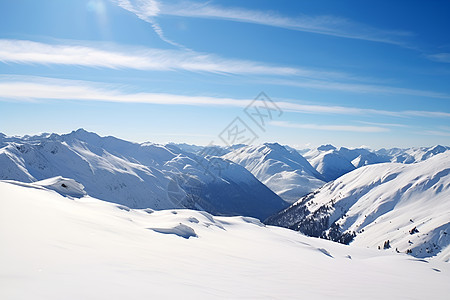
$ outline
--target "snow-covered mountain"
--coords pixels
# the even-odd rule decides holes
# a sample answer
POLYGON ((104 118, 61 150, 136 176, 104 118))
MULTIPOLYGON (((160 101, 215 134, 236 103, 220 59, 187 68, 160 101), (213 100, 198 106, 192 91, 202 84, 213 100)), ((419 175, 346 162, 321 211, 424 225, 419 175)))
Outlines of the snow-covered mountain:
POLYGON ((381 149, 373 152, 378 155, 381 156, 389 157, 391 162, 408 163, 406 164, 413 163, 423 161, 438 154, 443 153, 450 150, 450 147, 446 146, 436 145, 437 146, 427 147, 412 148, 402 149, 397 148, 387 149, 381 149))
POLYGON ((347 158, 343 156, 338 152, 334 146, 330 145, 324 145, 314 149, 313 149, 305 153, 304 156, 311 164, 324 178, 327 182, 335 179, 355 169, 355 167, 347 158))
POLYGON ((267 143, 257 146, 249 146, 241 147, 223 156, 223 158, 234 162, 244 167, 248 170, 257 178, 271 189, 287 202, 292 203, 296 201, 302 196, 320 187, 324 184, 324 179, 310 164, 305 158, 295 151, 290 151, 277 143, 267 143))
POLYGON ((324 178, 328 181, 333 180, 357 168, 367 165, 390 162, 395 162, 408 164, 423 161, 433 156, 450 150, 450 147, 437 145, 432 147, 408 148, 404 149, 396 148, 388 149, 372 150, 365 148, 349 148, 341 147, 338 149, 332 145, 321 145, 314 149, 303 150, 298 150, 324 178))
POLYGON ((223 146, 211 144, 206 146, 201 146, 183 143, 169 143, 165 145, 167 148, 171 148, 175 147, 180 150, 186 153, 190 153, 202 156, 222 156, 232 151, 246 146, 247 145, 241 144, 237 144, 229 146, 223 146))
POLYGON ((304 197, 290 207, 267 219, 266 223, 298 230, 308 235, 326 238, 344 243, 375 248, 391 248, 401 252, 407 252, 417 257, 429 257, 440 253, 448 262, 450 255, 450 151, 436 155, 421 162, 413 164, 385 163, 361 167, 327 184, 320 189, 304 197))
POLYGON ((246 217, 216 217, 204 212, 189 210, 172 210, 158 211, 134 209, 84 196, 80 197, 62 196, 61 191, 78 192, 81 186, 68 179, 57 178, 43 184, 0 181, 0 299, 68 300, 77 299, 301 299, 447 299, 450 292, 450 265, 437 259, 417 259, 390 251, 380 251, 342 245, 325 240, 311 238, 283 228, 265 226, 255 219, 246 217))
POLYGON ((245 215, 260 218, 265 218, 286 206, 284 201, 259 181, 243 167, 218 157, 210 156, 201 156, 181 150, 175 146, 171 147, 148 143, 140 144, 129 142, 112 137, 102 137, 81 129, 65 135, 47 134, 36 136, 26 136, 22 138, 9 138, 4 136, 0 137, 0 179, 10 179, 25 182, 33 182, 59 176, 71 178, 84 185, 86 192, 91 196, 121 204, 134 208, 151 208, 156 209, 183 208, 202 209, 218 215, 245 215))

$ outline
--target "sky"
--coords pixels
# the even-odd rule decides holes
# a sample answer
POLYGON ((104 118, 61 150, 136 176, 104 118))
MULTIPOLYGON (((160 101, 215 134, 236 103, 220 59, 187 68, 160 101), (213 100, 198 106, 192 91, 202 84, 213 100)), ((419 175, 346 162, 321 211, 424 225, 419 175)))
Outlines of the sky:
POLYGON ((278 1, 104 0, 0 0, 0 132, 9 135, 39 134, 44 132, 67 133, 80 128, 137 142, 208 144, 228 145, 242 143, 276 142, 298 148, 306 148, 330 143, 337 146, 378 148, 387 147, 412 147, 450 144, 450 22, 448 1, 333 1, 282 0, 278 1))

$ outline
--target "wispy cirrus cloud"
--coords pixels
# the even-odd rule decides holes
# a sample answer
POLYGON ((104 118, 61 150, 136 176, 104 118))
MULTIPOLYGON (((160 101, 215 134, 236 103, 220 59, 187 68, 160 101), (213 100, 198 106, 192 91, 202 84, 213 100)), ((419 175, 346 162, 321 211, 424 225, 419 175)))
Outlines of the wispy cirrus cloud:
POLYGON ((291 86, 323 90, 328 90, 366 94, 386 94, 405 95, 418 97, 422 97, 444 99, 450 99, 450 95, 448 94, 434 91, 390 86, 364 83, 347 82, 339 81, 322 80, 310 79, 304 80, 281 79, 277 78, 270 81, 265 81, 266 84, 271 84, 291 86))
POLYGON ((438 54, 433 54, 425 56, 427 57, 427 58, 433 61, 445 63, 450 63, 450 53, 436 53, 438 54))
POLYGON ((314 33, 338 37, 371 41, 398 45, 407 47, 405 39, 413 35, 411 32, 396 30, 385 30, 376 28, 340 17, 327 15, 317 16, 302 15, 295 17, 285 16, 273 11, 263 11, 232 7, 225 7, 212 4, 210 1, 206 2, 180 1, 181 2, 168 4, 162 2, 158 4, 159 10, 157 15, 168 15, 197 18, 216 19, 245 23, 249 23, 281 28, 298 31, 314 33))
POLYGON ((155 70, 159 71, 182 70, 197 72, 244 74, 296 75, 317 77, 327 75, 326 73, 305 69, 275 66, 257 62, 237 59, 228 59, 209 54, 178 50, 168 50, 149 48, 123 48, 115 46, 118 50, 114 51, 105 48, 80 45, 61 44, 57 45, 24 40, 11 40, 1 39, 0 44, 0 62, 9 63, 48 64, 73 65, 81 66, 109 68, 115 69, 128 68, 142 70, 155 70))
POLYGON ((80 43, 52 44, 23 40, 16 40, 0 39, 0 62, 9 63, 56 65, 68 65, 101 68, 122 69, 126 68, 149 71, 173 71, 182 70, 194 72, 204 72, 224 74, 230 74, 271 76, 270 80, 258 78, 259 83, 274 85, 284 85, 323 90, 357 93, 369 93, 396 94, 435 98, 450 99, 450 95, 443 93, 431 91, 379 85, 357 82, 358 77, 347 73, 327 70, 318 70, 300 67, 291 67, 272 65, 255 61, 224 58, 216 55, 180 50, 169 50, 139 47, 125 47, 112 44, 104 45, 100 44, 90 45, 84 45, 80 43), (284 79, 288 76, 295 79, 284 79))
POLYGON ((403 124, 393 123, 386 123, 374 122, 360 121, 356 121, 359 123, 369 125, 381 126, 385 127, 389 127, 406 128, 411 127, 411 126, 403 124))
POLYGON ((448 131, 430 130, 425 130, 417 133, 420 133, 418 134, 426 135, 441 136, 450 137, 450 132, 448 131))
POLYGON ((330 124, 325 125, 313 124, 299 123, 295 123, 283 121, 273 121, 268 124, 274 126, 288 128, 308 129, 313 130, 336 131, 353 132, 370 133, 385 132, 390 131, 389 128, 382 127, 376 126, 363 126, 341 125, 328 125, 330 124))
MULTIPOLYGON (((47 99, 55 100, 94 101, 126 103, 141 103, 165 105, 215 106, 230 107, 245 107, 252 103, 253 99, 241 99, 220 97, 180 95, 178 94, 141 92, 141 93, 126 92, 121 85, 121 87, 109 84, 71 80, 65 80, 39 77, 17 76, 0 76, 0 99, 10 101, 27 101, 47 99)), ((353 107, 322 105, 310 105, 297 103, 293 100, 291 101, 275 101, 276 105, 283 110, 298 113, 309 114, 352 115, 378 115, 396 117, 450 118, 450 112, 434 111, 392 111, 353 107)))
POLYGON ((154 31, 162 40, 171 45, 180 48, 187 49, 186 47, 166 37, 161 27, 156 21, 155 17, 160 13, 159 2, 154 0, 111 0, 120 7, 134 14, 139 18, 144 21, 150 24, 154 31))

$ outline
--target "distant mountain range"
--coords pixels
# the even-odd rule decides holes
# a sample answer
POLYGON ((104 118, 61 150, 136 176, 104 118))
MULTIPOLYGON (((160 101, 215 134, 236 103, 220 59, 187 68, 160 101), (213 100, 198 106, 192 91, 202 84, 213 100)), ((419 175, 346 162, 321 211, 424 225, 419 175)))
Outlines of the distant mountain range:
POLYGON ((286 202, 263 184, 244 168, 239 165, 216 156, 203 157, 180 149, 174 145, 165 146, 148 143, 138 144, 125 141, 112 137, 101 137, 96 134, 81 129, 65 135, 49 134, 38 136, 27 136, 20 138, 9 138, 4 136, 0 137, 0 179, 10 179, 25 182, 33 182, 58 176, 71 178, 84 185, 86 192, 93 197, 125 205, 132 208, 150 208, 155 209, 186 208, 204 210, 217 215, 246 215, 263 219, 287 206, 286 202))
POLYGON ((354 149, 324 145, 314 149, 297 150, 277 143, 267 143, 260 145, 236 145, 229 147, 174 144, 133 143, 112 137, 101 137, 94 133, 80 129, 67 134, 44 134, 36 136, 10 137, 0 133, 0 180, 13 180, 52 190, 69 197, 83 197, 87 195, 131 208, 168 209, 182 208, 206 211, 214 215, 255 217, 269 224, 294 229, 311 236, 320 237, 343 243, 383 249, 390 248, 422 257, 448 252, 450 223, 450 147, 442 146, 402 149, 397 148, 374 150, 359 148, 354 149))

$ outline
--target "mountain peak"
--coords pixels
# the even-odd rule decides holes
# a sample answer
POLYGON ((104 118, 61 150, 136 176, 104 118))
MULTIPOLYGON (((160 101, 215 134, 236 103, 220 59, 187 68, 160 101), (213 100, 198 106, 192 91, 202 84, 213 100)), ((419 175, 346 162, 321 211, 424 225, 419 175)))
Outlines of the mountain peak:
POLYGON ((445 152, 447 149, 447 147, 443 146, 438 144, 438 145, 433 146, 430 150, 431 151, 445 152))
POLYGON ((274 143, 265 143, 263 144, 266 148, 277 151, 287 151, 287 149, 283 146, 276 142, 274 143))
POLYGON ((72 131, 71 134, 82 135, 98 135, 96 134, 88 131, 83 128, 79 128, 79 129, 72 131))
POLYGON ((322 145, 317 148, 317 150, 323 151, 336 150, 336 146, 335 148, 334 146, 330 144, 325 144, 327 145, 322 145))
POLYGON ((68 134, 63 134, 62 137, 70 138, 74 138, 86 141, 98 140, 97 139, 101 138, 100 136, 93 132, 86 131, 86 130, 82 128, 78 128, 80 129, 75 130, 68 134))

